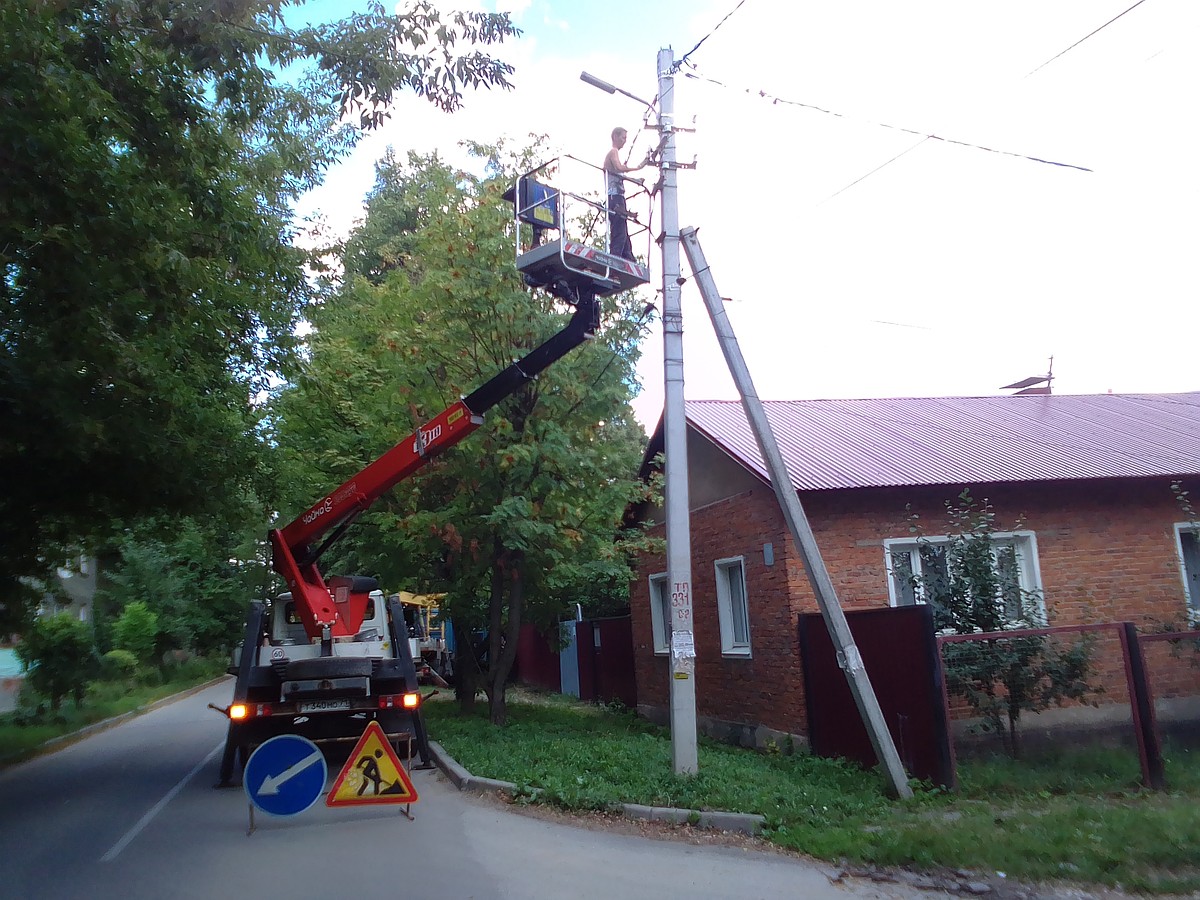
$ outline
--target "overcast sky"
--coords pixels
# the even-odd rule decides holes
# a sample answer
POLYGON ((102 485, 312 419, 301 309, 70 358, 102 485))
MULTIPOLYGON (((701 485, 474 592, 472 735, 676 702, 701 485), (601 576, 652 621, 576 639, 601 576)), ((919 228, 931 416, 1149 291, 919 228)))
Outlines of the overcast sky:
MULTIPOLYGON (((679 158, 699 163, 679 176, 680 224, 695 227, 761 397, 783 399, 1000 394, 999 386, 1045 372, 1053 355, 1056 394, 1200 391, 1197 339, 1200 310, 1196 271, 1200 245, 1200 127, 1196 95, 1200 80, 1200 4, 1194 0, 1147 0, 1061 56, 1051 59, 1134 4, 1135 0, 1008 0, 1004 2, 849 0, 642 0, 505 2, 524 35, 498 52, 516 66, 515 91, 468 94, 464 111, 446 116, 414 97, 400 101, 389 126, 367 140, 303 205, 345 232, 360 215, 376 159, 387 145, 458 158, 457 141, 546 133, 562 151, 601 162, 614 124, 639 134, 642 107, 579 81, 583 69, 646 99, 656 97, 656 54, 663 46, 688 59, 675 88, 679 124, 697 115, 696 133, 678 137, 679 158), (1093 170, 1032 162, 1025 155, 1093 170), (930 139, 930 134, 1003 152, 930 139)), ((699 296, 690 280, 683 292, 686 397, 690 399, 736 399, 699 296)), ((648 430, 657 422, 662 402, 661 330, 655 322, 639 369, 644 388, 634 408, 648 430)), ((322 1, 304 7, 314 17, 344 14, 353 4, 322 1)), ((650 300, 661 279, 659 259, 652 253, 650 300)), ((642 131, 632 152, 640 160, 652 136, 642 131)), ((498 4, 467 2, 438 5, 493 10, 498 4)))

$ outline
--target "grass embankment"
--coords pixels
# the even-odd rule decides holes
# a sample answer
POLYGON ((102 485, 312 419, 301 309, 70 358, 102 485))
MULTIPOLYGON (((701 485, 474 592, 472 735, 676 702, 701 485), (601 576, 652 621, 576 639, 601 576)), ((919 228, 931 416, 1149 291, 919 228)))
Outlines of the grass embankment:
POLYGON ((32 757, 43 744, 56 738, 71 734, 87 726, 137 709, 155 701, 211 680, 225 672, 225 661, 196 659, 162 672, 152 669, 133 678, 117 681, 96 681, 89 683, 83 703, 78 706, 71 700, 64 700, 57 713, 46 711, 36 715, 20 710, 0 715, 0 768, 32 757))
POLYGON ((464 719, 453 702, 430 702, 425 708, 430 736, 473 774, 516 783, 518 800, 545 803, 573 810, 593 810, 624 802, 697 809, 758 813, 767 817, 766 837, 776 845, 826 859, 917 868, 967 868, 1027 879, 1063 879, 1111 885, 1147 892, 1200 891, 1200 751, 1171 750, 1166 761, 1170 790, 1162 793, 1140 790, 1138 760, 1134 751, 1099 750, 1017 764, 1008 759, 960 762, 958 793, 918 787, 913 801, 897 802, 886 799, 882 778, 852 765, 806 754, 762 753, 700 740, 698 775, 686 779, 673 776, 669 733, 625 713, 615 713, 562 698, 524 700, 515 696, 509 706, 509 725, 500 729, 489 726, 485 710, 464 719))

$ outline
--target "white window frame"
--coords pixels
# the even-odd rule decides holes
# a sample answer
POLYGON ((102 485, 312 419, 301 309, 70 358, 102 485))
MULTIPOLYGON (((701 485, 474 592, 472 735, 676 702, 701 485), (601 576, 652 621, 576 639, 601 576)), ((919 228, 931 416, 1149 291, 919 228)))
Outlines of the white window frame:
POLYGON ((733 657, 747 657, 751 655, 749 608, 745 572, 745 557, 739 556, 715 560, 714 565, 722 655, 733 657), (744 640, 735 633, 734 598, 731 591, 732 573, 736 570, 740 586, 740 602, 745 630, 744 640))
POLYGON ((668 654, 671 633, 670 604, 670 595, 668 589, 668 574, 664 572, 650 575, 648 581, 654 654, 664 656, 668 654))
POLYGON ((1200 584, 1193 590, 1183 546, 1183 537, 1185 533, 1195 536, 1196 541, 1200 544, 1200 525, 1194 522, 1175 523, 1175 546, 1184 595, 1184 608, 1188 624, 1192 627, 1200 627, 1200 584))
MULTIPOLYGON (((1041 575, 1036 533, 1032 531, 1017 531, 1013 532, 997 532, 990 537, 995 561, 998 547, 1013 547, 1016 552, 1019 586, 1024 593, 1036 595, 1041 619, 1047 622, 1047 616, 1041 575)), ((890 607, 904 606, 897 595, 893 555, 907 550, 914 575, 921 576, 921 565, 919 549, 922 544, 947 544, 953 539, 948 534, 918 539, 909 538, 887 539, 883 541, 890 607)), ((922 605, 926 602, 919 585, 915 591, 915 604, 922 605)))

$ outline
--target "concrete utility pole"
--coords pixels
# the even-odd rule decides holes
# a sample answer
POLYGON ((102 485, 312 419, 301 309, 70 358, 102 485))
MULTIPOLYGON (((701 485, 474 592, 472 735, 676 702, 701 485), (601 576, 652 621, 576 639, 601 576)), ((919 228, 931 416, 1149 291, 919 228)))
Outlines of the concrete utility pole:
POLYGON ((674 116, 674 58, 671 48, 660 49, 657 56, 661 180, 664 373, 665 526, 667 550, 667 572, 671 614, 670 659, 670 699, 673 769, 677 775, 698 772, 695 667, 696 660, 692 603, 687 436, 684 385, 676 154, 674 116))
POLYGON ((771 483, 795 544, 801 555, 824 620, 837 652, 837 659, 844 672, 877 758, 885 770, 895 794, 903 799, 913 796, 906 774, 885 721, 809 523, 787 470, 724 307, 694 229, 690 227, 682 231, 683 244, 729 369, 739 391, 747 418, 769 472, 771 483))

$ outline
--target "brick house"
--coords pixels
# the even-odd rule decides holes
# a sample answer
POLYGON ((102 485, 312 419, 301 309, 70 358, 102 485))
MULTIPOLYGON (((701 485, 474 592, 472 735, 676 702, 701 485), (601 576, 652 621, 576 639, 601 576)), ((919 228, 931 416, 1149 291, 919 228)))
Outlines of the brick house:
MULTIPOLYGON (((875 400, 767 401, 767 414, 845 611, 918 602, 907 574, 937 565, 936 553, 923 552, 915 539, 923 535, 934 547, 947 530, 946 503, 968 488, 976 499, 989 501, 997 515, 997 558, 1022 588, 1040 593, 1051 626, 1130 620, 1146 631, 1183 627, 1200 613, 1200 539, 1195 518, 1171 487, 1179 481, 1200 509, 1200 393, 1162 395, 1028 396, 875 400), (915 513, 922 532, 911 532, 915 513)), ((797 640, 798 615, 818 611, 815 599, 775 499, 761 458, 738 401, 687 402, 693 608, 697 659, 697 717, 703 731, 750 744, 807 733, 805 698, 797 640)), ((656 721, 666 721, 669 707, 665 556, 644 556, 630 590, 639 711, 656 721)), ((1196 670, 1176 670, 1154 685, 1159 698, 1200 693, 1196 670)), ((661 422, 643 459, 646 476, 663 445, 661 422)), ((639 511, 662 536, 662 509, 639 511)), ((1165 643, 1147 654, 1151 667, 1168 658, 1165 643)))

